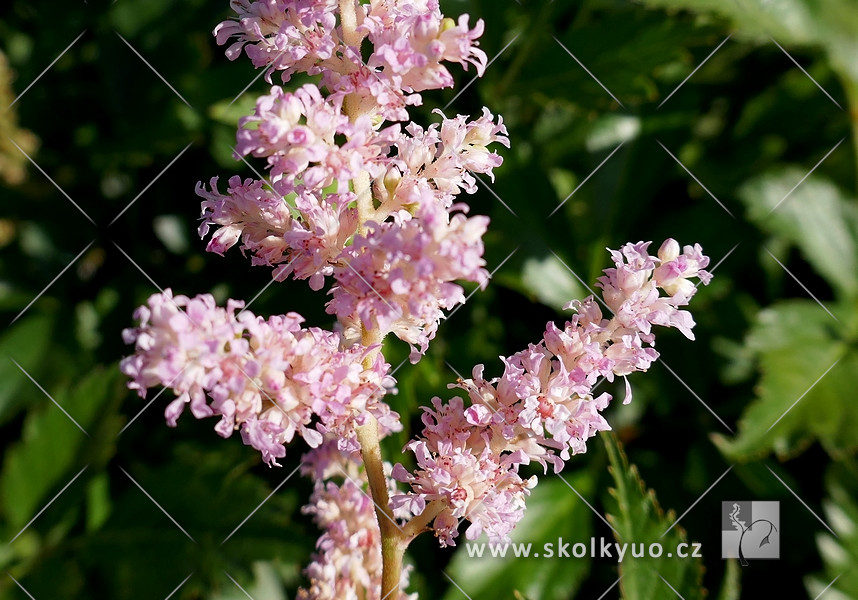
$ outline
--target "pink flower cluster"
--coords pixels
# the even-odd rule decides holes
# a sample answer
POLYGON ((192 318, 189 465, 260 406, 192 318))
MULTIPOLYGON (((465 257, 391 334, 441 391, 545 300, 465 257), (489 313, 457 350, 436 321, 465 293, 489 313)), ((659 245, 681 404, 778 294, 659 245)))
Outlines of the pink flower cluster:
MULTIPOLYGON (((368 493, 365 473, 360 469, 360 457, 341 452, 335 443, 328 442, 307 453, 302 460, 302 474, 315 478, 314 489, 309 502, 301 511, 310 515, 323 532, 316 545, 317 551, 306 571, 310 588, 298 590, 297 600, 307 600, 319 598, 342 599, 381 598, 382 559, 380 530, 376 517, 372 498, 368 493)), ((417 594, 405 594, 409 581, 410 566, 402 570, 398 592, 388 597, 397 600, 417 600, 417 594)))
POLYGON ((209 192, 198 184, 196 193, 206 199, 202 202, 202 222, 199 228, 200 237, 205 237, 213 225, 218 228, 207 245, 207 250, 221 255, 241 240, 240 250, 251 253, 252 265, 265 265, 274 267, 273 277, 281 282, 292 273, 296 279, 309 279, 309 285, 314 291, 323 288, 325 277, 331 275, 347 242, 355 235, 358 222, 357 210, 351 205, 355 198, 354 193, 328 194, 322 202, 316 195, 304 192, 290 196, 291 203, 283 199, 286 195, 278 182, 270 189, 264 182, 250 179, 243 181, 236 175, 229 179, 226 194, 221 194, 217 187, 218 177, 212 178, 209 192))
POLYGON ((399 419, 381 399, 394 381, 388 376, 389 366, 378 353, 368 369, 361 362, 370 349, 357 344, 343 350, 338 334, 317 328, 302 328, 303 318, 294 312, 264 320, 247 311, 234 314, 244 303, 230 300, 226 308, 217 307, 212 296, 174 296, 169 290, 152 296, 135 314, 140 326, 122 332, 126 343, 135 344, 135 354, 122 360, 121 371, 132 379, 128 385, 144 396, 149 387, 165 386, 178 396, 166 407, 167 424, 174 426, 187 403, 196 418, 220 416, 215 432, 226 438, 239 428, 244 442, 259 450, 269 465, 285 455, 285 446, 297 433, 312 447, 318 446, 325 436, 338 438, 343 449, 358 449, 353 429, 372 413, 387 430, 399 430, 399 419))
POLYGON ((236 37, 225 53, 232 61, 239 57, 243 49, 256 67, 265 67, 268 82, 273 71, 280 71, 284 83, 295 73, 322 74, 322 84, 338 99, 353 95, 362 109, 386 120, 409 120, 405 106, 420 104, 419 91, 451 87, 455 82, 443 62, 459 63, 466 68, 470 62, 482 76, 488 58, 477 46, 476 40, 483 33, 483 23, 479 20, 473 29, 469 29, 468 16, 462 14, 457 23, 441 14, 438 0, 373 0, 368 4, 352 0, 358 44, 367 39, 371 47, 368 60, 364 61, 359 47, 348 44, 338 20, 339 4, 337 0, 238 0, 231 3, 239 18, 221 23, 214 32, 220 45, 236 37))
MULTIPOLYGON (((492 175, 503 159, 487 147, 495 142, 509 146, 503 122, 485 109, 476 120, 437 113, 440 122, 424 127, 409 122, 407 107, 422 103, 420 92, 454 85, 447 62, 484 72, 488 57, 476 46, 483 22, 470 28, 466 14, 456 21, 443 17, 437 0, 233 0, 237 17, 218 25, 213 33, 232 61, 244 52, 257 67, 264 68, 268 83, 276 70, 285 83, 297 72, 320 77, 291 91, 275 85, 257 100, 254 112, 239 121, 235 156, 263 159, 268 167, 265 180, 230 177, 223 192, 216 177, 195 190, 202 199, 200 237, 211 236, 206 250, 222 255, 235 245, 256 265, 269 267, 278 282, 292 276, 321 291, 330 282, 327 312, 337 318, 335 332, 305 327, 295 313, 263 319, 241 310, 242 304, 231 300, 224 309, 216 306, 211 296, 175 297, 168 291, 151 297, 137 312, 138 326, 123 333, 136 352, 122 361, 122 369, 142 396, 149 387, 166 386, 178 396, 165 411, 171 426, 188 403, 194 417, 220 416, 216 431, 225 438, 235 430, 272 465, 285 454, 285 447, 298 433, 314 450, 307 470, 318 480, 308 512, 324 530, 315 560, 307 572, 312 584, 301 598, 377 598, 381 585, 380 533, 369 497, 364 494, 365 475, 356 469, 356 427, 377 419, 382 437, 400 427, 398 418, 381 399, 394 383, 376 341, 391 333, 411 345, 414 363, 425 352, 445 312, 466 300, 458 280, 487 284, 482 237, 489 222, 485 216, 468 216, 468 206, 455 200, 460 193, 476 191, 475 174, 492 175), (326 480, 344 475, 341 484, 326 480)), ((386 474, 393 494, 396 490, 389 465, 386 474)))
POLYGON ((417 218, 398 223, 371 224, 367 235, 358 235, 345 255, 345 261, 334 269, 336 284, 331 291, 333 298, 327 308, 329 313, 336 314, 341 322, 347 325, 347 335, 358 336, 361 328, 392 333, 415 347, 411 355, 412 362, 417 362, 435 336, 443 311, 465 301, 463 289, 451 281, 460 280, 477 281, 483 286, 488 282, 488 274, 484 268, 482 236, 488 225, 487 217, 466 218, 461 212, 452 216, 437 206, 420 207, 417 218))
MULTIPOLYGON (((599 431, 611 429, 600 413, 609 405, 611 394, 592 395, 593 389, 600 380, 646 370, 657 357, 652 324, 677 328, 690 338, 694 322, 689 313, 678 308, 687 304, 696 289, 692 276, 707 284, 711 276, 704 269, 709 262, 698 245, 685 247, 681 255, 678 243, 670 238, 653 257, 647 253, 648 243, 629 244, 611 253, 616 265, 598 280, 612 317, 605 318, 593 297, 568 305, 577 311, 562 329, 549 322, 542 340, 505 359, 503 376, 486 381, 481 364, 474 368, 473 377, 453 385, 468 392, 469 406, 456 396, 446 404, 436 397, 431 408, 424 408, 422 436, 406 445, 414 454, 418 468, 411 474, 399 463, 393 469, 394 478, 411 486, 411 491, 392 497, 392 504, 420 515, 428 503, 442 501, 443 508, 434 521, 434 529, 442 545, 454 545, 459 520, 466 519, 471 523, 465 535, 472 540, 485 531, 491 541, 503 541, 523 514, 524 500, 536 479, 524 480, 518 474, 519 466, 534 461, 559 473, 570 456, 586 451, 586 441, 599 431)), ((632 397, 626 380, 627 403, 632 397)))
POLYGON ((610 427, 601 415, 612 396, 593 394, 598 381, 646 370, 656 358, 652 325, 675 327, 691 338, 694 321, 684 307, 697 290, 691 278, 710 281, 701 249, 667 240, 653 257, 643 242, 611 252, 615 265, 599 279, 608 318, 593 297, 567 305, 577 312, 562 328, 549 323, 541 341, 505 359, 502 376, 486 380, 481 364, 456 384, 470 400, 434 398, 422 416, 423 434, 406 445, 417 465, 414 471, 379 460, 375 420, 381 437, 401 428, 398 416, 381 400, 395 385, 379 343, 389 332, 411 346, 413 363, 425 353, 445 313, 466 300, 458 280, 487 285, 483 240, 489 219, 469 213, 459 194, 476 192, 476 174, 492 175, 503 160, 488 145, 509 145, 503 121, 485 109, 475 121, 461 115, 424 127, 408 122, 407 107, 421 103, 419 92, 453 85, 446 63, 472 64, 480 75, 488 62, 476 42, 484 25, 445 18, 434 0, 232 0, 238 18, 219 24, 214 33, 231 60, 244 53, 270 77, 277 70, 285 83, 295 72, 321 76, 291 92, 275 85, 238 124, 236 154, 265 160, 269 177, 263 181, 232 176, 221 193, 217 176, 195 190, 202 199, 200 237, 211 235, 207 250, 221 255, 235 245, 280 282, 291 276, 320 291, 330 281, 326 311, 338 320, 333 331, 305 326, 297 313, 258 318, 233 299, 222 309, 210 295, 174 296, 170 290, 152 296, 134 313, 139 325, 122 333, 135 350, 120 366, 142 397, 148 388, 163 386, 177 395, 165 411, 172 427, 187 404, 195 418, 219 416, 215 430, 225 438, 237 429, 270 466, 285 455, 285 446, 299 434, 311 448, 302 471, 316 480, 306 511, 323 530, 301 599, 407 598, 408 569, 403 570, 394 596, 398 570, 382 564, 382 534, 367 483, 382 497, 386 481, 391 508, 403 537, 385 542, 406 545, 426 523, 446 546, 455 544, 459 522, 469 520, 466 536, 471 540, 485 532, 491 541, 503 541, 522 516, 536 477, 522 478, 519 467, 534 462, 558 472, 571 456, 585 451, 588 438, 610 427))
POLYGON ((337 317, 349 342, 366 329, 382 337, 390 332, 413 346, 414 363, 425 351, 446 311, 465 300, 457 279, 486 285, 482 237, 489 219, 466 216, 467 206, 454 200, 461 191, 476 191, 475 172, 489 175, 502 162, 501 156, 486 147, 494 142, 509 146, 505 126, 486 109, 478 119, 447 118, 424 129, 416 124, 383 126, 385 120, 406 120, 405 104, 415 102, 415 91, 452 85, 452 78, 442 62, 472 63, 481 72, 487 60, 475 44, 483 23, 470 30, 465 15, 456 23, 442 16, 436 0, 354 2, 355 35, 373 48, 365 63, 357 47, 346 45, 337 1, 266 1, 233 3, 240 17, 217 26, 218 43, 238 37, 226 54, 235 59, 243 48, 256 65, 282 71, 285 81, 294 72, 322 73, 321 85, 306 84, 291 92, 276 86, 257 100, 255 112, 239 121, 236 154, 266 159, 271 183, 231 177, 225 195, 217 189, 217 178, 196 190, 203 199, 201 237, 214 230, 207 250, 221 254, 238 242, 253 264, 272 267, 274 279, 308 279, 312 290, 323 289, 327 276, 335 279, 327 311, 337 317))
POLYGON ((297 186, 320 192, 337 182, 341 185, 353 180, 364 170, 375 176, 383 172, 382 158, 386 158, 391 144, 400 131, 398 125, 377 131, 370 116, 363 115, 352 121, 344 114, 341 99, 324 97, 314 84, 307 84, 291 93, 278 86, 272 87, 269 95, 262 96, 257 100, 255 113, 239 120, 236 150, 239 156, 249 155, 268 159, 272 181, 283 181, 290 190, 297 186), (345 138, 341 143, 336 137, 345 138))

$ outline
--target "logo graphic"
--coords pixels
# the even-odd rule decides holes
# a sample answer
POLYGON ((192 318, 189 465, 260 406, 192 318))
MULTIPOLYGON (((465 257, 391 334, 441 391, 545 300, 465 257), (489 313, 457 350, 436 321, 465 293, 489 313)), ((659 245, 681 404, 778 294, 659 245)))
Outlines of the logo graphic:
POLYGON ((779 529, 780 525, 779 512, 779 501, 727 501, 722 503, 722 558, 738 558, 742 566, 748 566, 748 560, 761 559, 779 559, 779 529))

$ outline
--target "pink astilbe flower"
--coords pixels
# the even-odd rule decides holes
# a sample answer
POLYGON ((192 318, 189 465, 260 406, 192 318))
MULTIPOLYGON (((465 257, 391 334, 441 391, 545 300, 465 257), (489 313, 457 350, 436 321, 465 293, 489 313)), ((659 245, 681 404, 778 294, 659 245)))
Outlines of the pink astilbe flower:
MULTIPOLYGON (((455 545, 460 520, 468 520, 466 538, 504 542, 522 516, 536 477, 522 478, 520 467, 534 462, 557 473, 597 433, 611 428, 601 414, 613 398, 593 392, 599 381, 646 370, 657 358, 653 325, 674 327, 693 340, 694 319, 684 308, 697 290, 692 278, 709 283, 708 262, 699 245, 683 247, 668 239, 652 257, 647 243, 627 244, 611 254, 614 264, 597 282, 604 298, 569 302, 575 313, 562 327, 549 322, 540 341, 503 359, 503 374, 488 379, 481 364, 455 384, 468 398, 434 399, 422 416, 423 432, 405 446, 417 465, 413 471, 381 461, 379 439, 402 428, 398 417, 382 399, 395 385, 380 345, 389 332, 410 345, 412 363, 423 356, 447 312, 466 301, 458 280, 487 285, 483 239, 489 218, 471 215, 458 195, 477 191, 477 173, 491 178, 503 159, 490 145, 510 146, 503 120, 485 108, 476 120, 460 114, 425 127, 408 122, 408 106, 421 104, 420 92, 454 85, 447 62, 483 73, 489 61, 477 44, 484 23, 443 17, 438 0, 232 0, 237 16, 217 26, 214 33, 231 61, 244 52, 268 79, 278 70, 284 83, 296 72, 318 77, 292 91, 275 86, 257 100, 254 112, 238 121, 236 155, 266 160, 270 181, 231 177, 223 194, 216 177, 196 190, 202 198, 200 236, 212 235, 206 249, 221 255, 235 245, 256 265, 270 267, 274 280, 306 279, 314 291, 332 281, 326 311, 338 319, 333 330, 306 327, 294 311, 263 320, 234 300, 219 308, 211 295, 174 296, 170 290, 150 297, 135 313, 138 325, 122 333, 135 352, 120 363, 131 387, 144 397, 147 389, 161 385, 177 395, 164 412, 172 427, 188 404, 195 418, 219 416, 215 431, 226 438, 236 431, 272 466, 286 454, 285 445, 300 435, 312 449, 304 458, 302 472, 314 479, 314 492, 305 510, 323 531, 307 574, 310 584, 297 595, 304 600, 415 599, 406 593, 409 568, 399 571, 388 554, 382 560, 381 543, 405 545, 428 526, 445 546, 455 545), (386 484, 391 506, 373 505, 367 477, 382 502, 386 484), (379 528, 378 514, 391 515, 400 532, 379 528)), ((625 402, 632 399, 627 378, 625 402)))
POLYGON ((422 102, 421 95, 414 93, 408 93, 403 89, 401 76, 393 74, 381 76, 377 70, 366 65, 358 53, 353 48, 346 48, 343 53, 343 68, 325 70, 321 77, 321 85, 330 92, 329 98, 331 102, 342 103, 347 96, 351 96, 356 102, 358 113, 369 117, 375 121, 387 121, 396 122, 409 120, 408 106, 419 106, 422 102))
MULTIPOLYGON (((230 178, 226 194, 221 194, 217 187, 217 177, 211 179, 209 192, 201 183, 197 187, 197 194, 206 199, 202 204, 202 222, 199 228, 200 237, 205 237, 212 227, 217 227, 206 249, 221 255, 240 240, 242 252, 251 254, 251 264, 275 267, 272 276, 281 282, 291 273, 297 279, 309 279, 310 288, 317 290, 323 288, 325 276, 330 276, 344 248, 358 228, 357 210, 351 205, 356 197, 352 192, 326 194, 322 199, 319 194, 299 187, 287 202, 283 195, 270 190, 265 183, 249 179, 243 182, 237 175, 230 178)), ((276 182, 273 189, 281 188, 276 182)))
POLYGON ((366 33, 375 50, 368 60, 368 66, 380 69, 381 74, 387 76, 394 74, 402 79, 400 85, 409 92, 450 87, 454 84, 453 78, 441 61, 457 62, 467 69, 468 63, 474 64, 479 76, 483 74, 487 61, 487 55, 476 46, 476 41, 483 33, 483 21, 479 20, 473 30, 468 28, 468 15, 461 15, 458 24, 442 15, 437 0, 420 1, 401 0, 371 2, 369 10, 360 30, 366 33))
POLYGON ((353 193, 329 194, 322 199, 315 193, 299 190, 294 204, 299 217, 293 220, 291 230, 285 233, 283 238, 288 247, 288 264, 275 270, 274 278, 281 281, 292 271, 296 279, 309 279, 310 289, 319 290, 324 286, 324 278, 333 274, 334 267, 339 263, 345 247, 352 238, 358 227, 358 219, 357 210, 351 205, 356 197, 353 193))
POLYGON ((230 19, 219 24, 213 31, 219 45, 223 45, 232 37, 238 38, 225 51, 230 60, 238 59, 243 49, 256 67, 269 67, 266 77, 269 82, 272 70, 281 70, 284 83, 295 72, 319 73, 325 62, 335 59, 335 53, 340 43, 336 28, 337 0, 232 0, 230 4, 237 14, 237 19, 230 19))
POLYGON ((379 353, 367 369, 361 363, 368 350, 358 344, 342 350, 338 334, 316 328, 302 328, 302 318, 294 312, 264 320, 247 311, 234 314, 244 303, 230 300, 226 308, 217 307, 211 295, 193 297, 175 296, 169 290, 155 295, 134 313, 140 325, 122 332, 126 343, 135 344, 135 354, 122 360, 121 370, 132 379, 128 386, 145 396, 147 387, 166 386, 178 396, 166 409, 167 422, 173 427, 187 403, 196 418, 221 416, 215 431, 225 438, 239 428, 244 442, 260 451, 266 463, 272 464, 285 455, 285 445, 298 433, 311 447, 320 444, 324 434, 337 435, 343 448, 355 449, 354 427, 373 413, 387 431, 398 428, 398 418, 381 399, 392 384, 388 366, 379 353))
POLYGON ((699 245, 685 247, 683 253, 679 254, 679 244, 670 238, 662 244, 657 257, 649 256, 647 252, 648 243, 627 244, 620 250, 610 251, 616 267, 605 270, 605 275, 599 278, 597 286, 602 289, 606 305, 616 315, 617 327, 633 332, 639 331, 644 342, 650 341, 650 329, 652 324, 678 328, 688 339, 695 339, 691 331, 694 325, 691 314, 678 308, 686 304, 696 291, 696 287, 688 278, 697 277, 706 285, 712 276, 704 270, 710 260, 703 255, 699 245), (667 297, 660 296, 659 289, 668 293, 667 297))
MULTIPOLYGON (((453 544, 456 517, 469 519, 468 539, 486 530, 491 541, 504 541, 510 528, 522 515, 515 509, 532 484, 524 486, 518 475, 519 466, 534 461, 559 473, 570 456, 586 451, 586 441, 599 431, 611 429, 600 413, 609 405, 611 394, 591 395, 597 381, 646 370, 657 357, 651 325, 675 327, 690 337, 694 323, 688 312, 676 308, 685 305, 697 289, 689 280, 692 276, 707 284, 711 277, 703 268, 709 263, 699 246, 686 246, 682 255, 675 240, 666 240, 656 257, 648 255, 646 243, 630 244, 611 252, 615 265, 599 280, 608 306, 616 314, 605 319, 593 297, 567 305, 578 313, 561 328, 549 322, 542 340, 505 359, 503 376, 486 381, 481 364, 474 368, 473 377, 452 385, 466 390, 472 403, 467 409, 458 397, 445 404, 433 398, 434 411, 425 408, 423 435, 405 447, 414 453, 419 468, 411 475, 399 464, 392 471, 399 481, 411 484, 411 491, 394 496, 391 502, 420 514, 428 502, 442 500, 446 504, 433 526, 443 545, 453 544), (467 511, 463 506, 482 497, 484 510, 467 511), (487 490, 475 485, 497 480, 497 487, 487 490)), ((632 399, 626 380, 626 403, 632 399)))
POLYGON ((499 454, 488 447, 476 428, 472 414, 464 411, 462 399, 453 397, 445 406, 437 396, 431 401, 435 409, 424 408, 423 422, 425 426, 422 439, 412 441, 405 447, 414 453, 418 466, 413 476, 399 464, 395 465, 392 474, 398 481, 410 484, 413 493, 395 495, 392 499, 392 506, 406 508, 415 514, 421 514, 427 503, 440 500, 447 505, 436 518, 434 528, 442 546, 455 545, 459 520, 465 518, 472 523, 466 531, 467 539, 475 539, 484 530, 492 541, 504 540, 524 513, 525 499, 536 482, 535 476, 525 481, 520 478, 514 466, 528 459, 521 453, 499 454))
POLYGON ((482 236, 489 220, 480 216, 468 218, 460 212, 451 216, 439 207, 421 207, 416 217, 401 223, 371 224, 367 235, 357 235, 346 259, 333 271, 337 285, 330 290, 333 297, 326 309, 345 323, 358 323, 367 330, 381 330, 382 334, 390 332, 415 347, 411 355, 412 362, 416 362, 434 337, 444 309, 450 309, 466 300, 462 288, 451 281, 458 280, 474 281, 484 287, 488 280, 488 274, 484 268, 482 236))
MULTIPOLYGON (((323 532, 316 545, 317 551, 305 572, 310 584, 308 589, 300 589, 297 596, 298 600, 355 600, 381 597, 382 558, 381 549, 381 535, 372 499, 367 490, 366 476, 360 468, 360 457, 339 452, 335 443, 327 442, 305 455, 302 462, 302 473, 315 479, 313 492, 309 502, 301 511, 310 515, 323 532)), ((416 600, 418 595, 405 593, 409 580, 410 566, 402 570, 398 593, 389 597, 398 600, 416 600)))
POLYGON ((199 182, 195 193, 205 199, 201 204, 201 222, 198 232, 204 238, 212 227, 218 227, 205 249, 221 255, 241 240, 241 252, 250 251, 254 264, 274 265, 285 260, 285 253, 288 247, 283 237, 292 226, 293 220, 289 205, 285 202, 282 195, 267 188, 265 182, 248 179, 243 181, 236 175, 229 179, 226 194, 221 194, 218 189, 218 177, 212 177, 208 190, 199 182))
MULTIPOLYGON (((400 75, 382 73, 380 69, 367 67, 358 49, 346 46, 342 41, 337 21, 337 0, 257 0, 240 0, 232 4, 239 17, 222 22, 214 30, 218 45, 226 44, 232 37, 237 39, 225 51, 230 60, 238 59, 243 49, 255 66, 265 68, 265 79, 270 82, 273 73, 280 70, 283 83, 288 82, 294 73, 321 74, 321 85, 330 92, 329 100, 333 104, 341 105, 345 97, 351 95, 358 99, 361 114, 393 121, 408 121, 407 105, 420 105, 421 99, 418 94, 405 94, 400 75)), ((361 8, 361 21, 367 9, 361 8)))
MULTIPOLYGON (((397 151, 396 159, 391 162, 397 173, 388 173, 386 177, 399 176, 407 181, 412 178, 426 180, 449 198, 463 190, 473 194, 476 190, 476 181, 471 173, 486 173, 494 180, 492 169, 502 164, 502 158, 495 152, 490 152, 486 146, 496 142, 508 147, 507 131, 500 116, 495 124, 494 117, 485 107, 482 115, 477 121, 468 121, 466 116, 460 115, 453 119, 444 118, 440 124, 433 124, 426 130, 413 123, 407 125, 405 132, 394 141, 397 151)), ((436 114, 444 115, 436 109, 436 114)))
POLYGON ((219 45, 225 44, 232 38, 237 39, 226 50, 227 57, 234 61, 244 50, 255 67, 266 67, 266 79, 270 82, 273 71, 280 71, 282 80, 287 82, 294 73, 322 74, 322 83, 337 100, 353 93, 358 99, 361 113, 379 115, 385 120, 402 121, 409 119, 405 106, 421 104, 420 91, 453 86, 453 77, 442 62, 460 63, 466 70, 470 62, 481 76, 487 64, 487 56, 478 46, 477 40, 483 33, 483 23, 480 19, 473 29, 469 28, 467 15, 460 16, 458 22, 442 17, 437 0, 374 0, 368 5, 356 3, 358 34, 373 46, 367 63, 362 60, 360 48, 345 45, 336 17, 338 1, 334 0, 236 0, 232 4, 239 17, 221 23, 213 30, 219 45))
POLYGON ((277 86, 272 87, 269 94, 258 98, 254 114, 242 118, 239 123, 236 151, 240 156, 247 155, 267 158, 273 181, 283 181, 289 188, 300 181, 306 189, 320 191, 336 182, 343 185, 365 170, 376 176, 382 172, 381 157, 386 156, 391 142, 398 134, 398 125, 379 131, 374 130, 370 117, 362 117, 352 122, 342 113, 341 106, 323 97, 316 85, 306 84, 294 92, 287 92, 277 86), (342 136, 347 140, 340 145, 334 136, 342 136))
POLYGON ((493 171, 503 159, 487 147, 494 143, 510 146, 503 123, 486 108, 475 121, 461 115, 445 118, 425 129, 413 124, 384 126, 384 120, 408 120, 407 105, 419 103, 418 91, 452 85, 452 77, 443 63, 473 64, 480 75, 488 62, 476 42, 484 27, 481 20, 471 29, 466 14, 457 21, 442 16, 437 0, 378 0, 354 3, 356 30, 344 37, 337 2, 306 0, 239 1, 234 4, 239 19, 223 22, 215 31, 220 44, 237 37, 226 53, 233 60, 243 49, 256 65, 283 71, 284 80, 294 72, 321 74, 320 85, 306 84, 291 92, 276 86, 258 99, 254 113, 240 120, 236 154, 267 159, 272 185, 232 179, 226 195, 198 186, 198 193, 204 197, 201 236, 217 225, 208 249, 221 253, 241 240, 241 251, 249 253, 253 264, 273 267, 273 278, 282 281, 291 274, 319 291, 331 275, 335 280, 328 312, 336 315, 348 345, 367 330, 383 335, 390 332, 412 345, 414 362, 425 352, 445 312, 465 300, 457 279, 486 285, 482 238, 489 219, 481 217, 466 218, 467 206, 454 204, 460 191, 476 192, 476 173, 494 178, 493 171), (369 176, 371 204, 354 194, 357 178, 369 176), (331 44, 319 42, 326 35, 331 44))

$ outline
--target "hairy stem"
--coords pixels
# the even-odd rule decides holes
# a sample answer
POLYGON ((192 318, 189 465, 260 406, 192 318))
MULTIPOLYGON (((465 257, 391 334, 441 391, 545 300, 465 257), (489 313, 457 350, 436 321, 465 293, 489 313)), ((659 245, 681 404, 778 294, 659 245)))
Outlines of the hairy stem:
POLYGON ((367 172, 361 172, 353 182, 353 189, 357 197, 356 201, 358 210, 358 216, 360 225, 359 229, 359 233, 366 234, 366 224, 370 221, 376 221, 375 209, 372 194, 370 177, 367 172))
MULTIPOLYGON (((371 188, 371 182, 369 174, 364 171, 352 182, 353 190, 357 196, 357 203, 361 233, 365 233, 365 223, 375 219, 371 188)), ((356 4, 355 0, 339 0, 340 17, 342 37, 345 43, 350 46, 359 48, 363 37, 356 31, 357 21, 356 4)), ((352 122, 356 121, 363 113, 359 97, 352 93, 347 96, 344 101, 343 110, 352 122)))
MULTIPOLYGON (((381 453, 378 423, 374 416, 369 415, 367 423, 356 428, 357 436, 369 485, 369 489, 374 505, 381 536, 382 564, 382 583, 381 598, 397 598, 392 594, 399 587, 405 546, 402 534, 395 520, 390 505, 387 481, 384 471, 381 453)), ((367 220, 371 218, 372 198, 369 188, 369 179, 368 175, 354 181, 355 191, 358 195, 358 207, 360 227, 363 232, 367 220)), ((362 324, 362 344, 367 347, 376 346, 363 359, 364 368, 370 368, 380 348, 383 338, 378 328, 369 330, 362 324)))
POLYGON ((356 31, 357 25, 356 4, 355 0, 339 0, 339 6, 341 23, 343 40, 347 45, 356 47, 360 45, 361 38, 360 34, 356 31))
MULTIPOLYGON (((361 34, 357 32, 357 21, 356 0, 339 0, 340 19, 343 42, 348 46, 356 48, 359 51, 362 39, 361 34)), ((346 95, 343 102, 345 111, 353 121, 361 114, 361 104, 360 97, 354 93, 346 95)), ((344 60, 344 64, 349 62, 344 60)))

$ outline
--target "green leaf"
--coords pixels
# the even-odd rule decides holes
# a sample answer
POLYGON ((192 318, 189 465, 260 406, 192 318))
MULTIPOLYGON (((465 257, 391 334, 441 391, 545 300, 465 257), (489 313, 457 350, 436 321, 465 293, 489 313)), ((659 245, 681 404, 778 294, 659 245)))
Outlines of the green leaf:
MULTIPOLYGON (((558 32, 558 38, 571 53, 593 73, 597 73, 606 87, 623 102, 643 103, 651 100, 658 92, 651 75, 682 57, 682 49, 691 43, 688 29, 676 20, 663 19, 659 15, 632 10, 616 10, 612 16, 612 28, 607 32, 603 27, 583 25, 558 32)), ((565 98, 580 99, 583 106, 592 106, 583 96, 585 91, 604 101, 611 98, 565 51, 547 59, 546 64, 533 64, 520 81, 527 81, 544 69, 555 67, 555 71, 535 80, 541 87, 565 98), (549 77, 569 83, 569 88, 559 85, 552 87, 549 77)), ((692 34, 703 38, 707 32, 705 27, 701 27, 692 34)))
POLYGON ((576 280, 572 274, 555 255, 551 254, 540 259, 530 258, 525 260, 522 272, 522 285, 541 302, 557 310, 561 310, 564 305, 574 299, 584 298, 589 292, 576 280))
POLYGON ((150 0, 146 2, 138 1, 129 2, 124 5, 118 5, 112 10, 111 19, 116 28, 126 36, 134 36, 148 27, 154 25, 169 12, 169 2, 165 0, 150 0))
POLYGON ((621 143, 627 143, 639 137, 642 125, 641 119, 635 116, 625 115, 607 114, 595 119, 586 141, 586 147, 589 152, 597 152, 607 150, 611 150, 621 143))
POLYGON ((742 186, 738 194, 747 206, 749 218, 763 230, 783 237, 799 247, 807 260, 839 293, 852 298, 858 294, 858 206, 829 181, 812 175, 803 181, 806 171, 796 168, 788 168, 755 178, 742 186))
POLYGON ((740 600, 741 592, 741 572, 738 561, 734 559, 729 559, 726 563, 726 568, 725 573, 717 599, 718 600, 740 600))
MULTIPOLYGON (((45 397, 43 405, 29 414, 24 424, 21 439, 10 448, 6 454, 0 479, 0 496, 7 522, 14 535, 43 505, 52 493, 56 493, 83 467, 82 452, 92 441, 56 406, 45 397)), ((95 434, 95 425, 102 416, 106 402, 111 398, 110 393, 119 371, 112 368, 106 372, 102 369, 93 370, 70 394, 58 389, 52 393, 54 399, 90 434, 95 434)))
POLYGON ((739 422, 738 433, 732 440, 719 435, 713 437, 720 450, 732 460, 748 460, 774 451, 784 458, 796 453, 817 438, 829 453, 837 455, 852 452, 858 444, 858 408, 852 400, 855 373, 858 369, 858 355, 847 342, 838 337, 841 327, 813 301, 795 300, 777 304, 760 312, 747 340, 747 347, 756 354, 761 374, 757 389, 757 399, 748 406, 739 422))
POLYGON ((19 392, 23 385, 33 385, 11 359, 14 358, 28 373, 33 374, 38 368, 50 342, 53 319, 43 315, 34 315, 23 318, 0 338, 0 380, 3 384, 0 388, 0 423, 13 416, 21 404, 22 396, 19 392))
POLYGON ((237 126, 239 119, 248 115, 253 114, 256 102, 256 97, 252 94, 247 94, 240 97, 236 100, 222 100, 211 105, 208 112, 210 117, 219 123, 233 127, 237 126))
POLYGON ((241 589, 232 581, 225 574, 221 589, 209 598, 209 600, 246 600, 249 596, 254 600, 288 600, 283 588, 282 579, 271 562, 259 561, 252 564, 253 578, 246 581, 236 579, 241 589))
POLYGON ((803 0, 779 0, 775 2, 768 0, 644 0, 645 4, 656 7, 689 9, 698 12, 711 12, 727 18, 734 24, 740 35, 767 42, 773 38, 783 45, 819 46, 825 49, 833 66, 842 76, 858 82, 858 61, 853 60, 858 54, 858 15, 853 0, 818 0, 814 2, 803 0))
MULTIPOLYGON (((703 567, 701 558, 688 557, 684 558, 674 554, 682 542, 688 544, 687 535, 681 527, 672 525, 675 521, 675 512, 669 511, 666 515, 659 505, 653 490, 647 489, 636 467, 630 464, 616 436, 612 434, 602 434, 610 462, 610 468, 616 487, 610 490, 610 497, 607 503, 608 519, 615 531, 615 538, 619 544, 628 544, 624 559, 619 563, 621 596, 626 600, 658 600, 672 596, 668 584, 685 600, 705 598, 706 591, 702 586, 703 567), (643 543, 647 548, 656 543, 660 544, 663 551, 658 558, 645 551, 642 558, 631 557, 631 551, 643 543)), ((694 549, 690 543, 686 548, 690 554, 694 549)))
MULTIPOLYGON (((517 559, 512 546, 508 547, 506 557, 492 557, 485 536, 473 544, 485 543, 485 555, 481 558, 469 556, 464 543, 458 548, 446 572, 471 598, 512 598, 517 593, 524 597, 542 600, 558 600, 571 598, 589 572, 591 562, 589 558, 572 559, 558 556, 558 538, 571 545, 577 542, 588 543, 592 532, 592 514, 583 501, 559 478, 543 478, 527 502, 527 513, 511 534, 512 544, 530 544, 530 557, 517 559), (553 543, 554 557, 536 557, 533 553, 543 553, 545 543, 553 543)), ((562 475, 566 481, 585 498, 592 498, 594 483, 591 475, 583 472, 562 475)), ((461 600, 462 594, 455 586, 451 586, 443 600, 461 600)))
POLYGON ((806 578, 805 583, 810 597, 818 597, 836 576, 837 580, 824 594, 824 599, 841 600, 858 597, 858 570, 854 569, 858 561, 858 486, 858 465, 853 460, 830 466, 826 476, 827 497, 823 502, 826 521, 834 531, 836 537, 824 531, 817 535, 816 542, 823 562, 824 572, 806 578))
POLYGON ((109 487, 109 478, 106 472, 99 473, 89 481, 86 492, 87 506, 86 519, 87 531, 95 531, 99 529, 109 516, 111 509, 111 501, 109 487))

